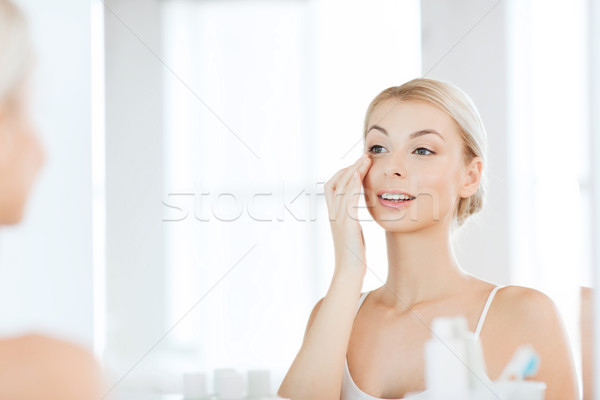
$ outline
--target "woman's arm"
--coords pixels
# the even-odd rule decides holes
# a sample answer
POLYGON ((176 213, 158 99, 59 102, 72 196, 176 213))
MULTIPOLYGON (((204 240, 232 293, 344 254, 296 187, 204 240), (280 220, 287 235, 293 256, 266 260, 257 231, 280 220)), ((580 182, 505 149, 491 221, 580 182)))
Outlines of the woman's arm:
POLYGON ((348 344, 363 281, 363 276, 358 274, 342 272, 335 276, 325 297, 316 304, 309 318, 302 346, 287 373, 278 391, 279 396, 296 400, 339 400, 341 389, 343 372, 348 344))
POLYGON ((572 353, 566 330, 558 309, 552 299, 545 294, 534 289, 517 286, 510 286, 500 290, 501 301, 503 317, 516 341, 522 344, 531 344, 540 356, 540 365, 537 374, 529 379, 545 382, 547 386, 545 400, 579 400, 579 387, 572 353))
POLYGON ((310 316, 302 345, 278 391, 278 395, 295 400, 339 400, 340 396, 346 353, 366 270, 365 251, 365 243, 357 216, 358 197, 363 179, 370 165, 370 159, 366 154, 353 165, 337 172, 325 185, 325 192, 335 251, 335 267, 332 281, 326 296, 316 304, 310 316))

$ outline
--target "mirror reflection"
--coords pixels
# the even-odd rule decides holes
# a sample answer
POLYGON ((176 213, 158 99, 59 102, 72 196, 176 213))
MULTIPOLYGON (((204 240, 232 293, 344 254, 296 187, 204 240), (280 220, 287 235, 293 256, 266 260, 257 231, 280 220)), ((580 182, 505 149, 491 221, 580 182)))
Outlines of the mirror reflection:
POLYGON ((31 219, 0 230, 1 302, 5 336, 35 329, 78 342, 95 353, 108 380, 107 395, 127 399, 169 396, 236 398, 434 398, 478 392, 483 398, 511 398, 503 379, 530 381, 531 399, 592 399, 592 201, 589 6, 586 0, 557 5, 536 1, 298 1, 147 0, 64 2, 73 11, 62 16, 35 0, 15 1, 29 20, 38 60, 30 105, 50 157, 28 208, 31 219), (39 310, 41 298, 53 298, 49 312, 39 310))

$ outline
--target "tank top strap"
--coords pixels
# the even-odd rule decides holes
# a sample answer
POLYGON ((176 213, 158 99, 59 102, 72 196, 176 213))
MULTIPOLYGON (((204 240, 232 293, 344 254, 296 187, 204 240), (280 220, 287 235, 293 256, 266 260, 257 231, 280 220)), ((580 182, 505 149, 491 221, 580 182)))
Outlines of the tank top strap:
POLYGON ((370 292, 370 290, 362 294, 360 298, 358 304, 356 313, 357 312, 358 314, 358 311, 360 308, 366 297, 370 292))
POLYGON ((486 302, 478 323, 475 333, 475 337, 479 337, 482 327, 490 306, 494 297, 496 293, 502 286, 496 286, 490 293, 486 302))

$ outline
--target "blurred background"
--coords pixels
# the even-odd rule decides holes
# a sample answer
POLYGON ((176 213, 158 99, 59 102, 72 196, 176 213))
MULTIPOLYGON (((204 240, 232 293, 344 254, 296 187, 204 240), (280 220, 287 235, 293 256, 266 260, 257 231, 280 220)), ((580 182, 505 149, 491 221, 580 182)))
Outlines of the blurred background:
MULTIPOLYGON (((29 15, 38 54, 34 113, 49 159, 36 186, 23 225, 0 231, 0 333, 7 336, 37 329, 92 347, 112 378, 114 393, 167 393, 180 391, 182 373, 226 368, 271 370, 273 391, 277 389, 299 348, 312 306, 326 293, 333 271, 333 252, 322 186, 335 172, 357 160, 362 151, 362 126, 367 105, 382 90, 421 76, 449 81, 464 90, 476 103, 487 131, 489 144, 489 196, 483 212, 455 235, 458 262, 470 273, 501 285, 514 284, 536 288, 550 295, 559 306, 571 341, 580 378, 590 371, 581 365, 590 360, 592 350, 581 343, 592 325, 586 313, 592 284, 592 222, 589 0, 567 2, 532 0, 355 0, 55 0, 17 0, 29 15)), ((363 291, 381 286, 388 271, 383 230, 361 209, 369 267, 363 291)))

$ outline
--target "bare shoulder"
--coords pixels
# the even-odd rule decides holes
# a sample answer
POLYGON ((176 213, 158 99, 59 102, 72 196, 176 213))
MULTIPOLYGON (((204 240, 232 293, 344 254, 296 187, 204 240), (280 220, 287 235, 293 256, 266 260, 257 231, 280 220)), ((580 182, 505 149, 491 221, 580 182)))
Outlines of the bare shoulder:
POLYGON ((497 292, 495 301, 494 299, 496 316, 508 318, 514 321, 520 320, 528 325, 531 324, 545 321, 550 322, 551 319, 559 318, 558 308, 553 300, 546 294, 536 289, 515 285, 511 285, 500 288, 497 292))
POLYGON ((546 398, 551 400, 558 399, 578 399, 578 387, 572 351, 566 329, 560 311, 553 299, 546 294, 536 289, 513 285, 504 287, 498 290, 494 303, 492 330, 488 332, 490 340, 496 343, 498 351, 503 351, 503 364, 507 361, 506 357, 513 354, 518 346, 526 344, 531 344, 541 358, 538 373, 530 379, 546 382, 547 386, 546 398))
POLYGON ((27 354, 43 355, 48 354, 54 355, 57 352, 65 355, 66 356, 73 356, 87 358, 89 357, 89 352, 80 346, 75 344, 48 336, 37 334, 29 334, 1 341, 3 351, 14 352, 23 352, 27 354))
POLYGON ((549 335, 548 332, 566 334, 560 312, 556 304, 552 298, 543 292, 535 289, 516 285, 511 285, 499 289, 494 300, 494 319, 504 324, 512 337, 518 338, 522 341, 527 340, 533 343, 537 342, 538 346, 542 346, 546 342, 554 337, 554 340, 560 340, 559 335, 549 335))
POLYGON ((101 378, 99 366, 90 352, 78 345, 43 335, 29 334, 19 337, 0 340, 0 399, 30 399, 46 397, 69 399, 90 398, 99 398, 101 393, 101 378))
POLYGON ((525 306, 535 305, 536 306, 544 306, 548 307, 553 305, 552 299, 547 295, 541 291, 527 287, 515 285, 508 285, 498 289, 495 302, 508 306, 518 304, 525 306))

